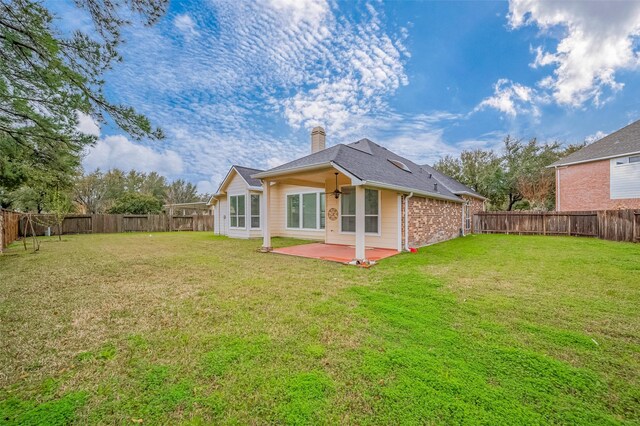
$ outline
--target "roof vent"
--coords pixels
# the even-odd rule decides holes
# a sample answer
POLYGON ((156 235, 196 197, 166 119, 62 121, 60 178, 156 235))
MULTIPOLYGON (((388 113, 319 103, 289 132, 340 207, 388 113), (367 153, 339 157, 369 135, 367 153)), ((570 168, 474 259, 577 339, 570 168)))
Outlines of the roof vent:
POLYGON ((428 176, 430 180, 432 177, 432 173, 429 173, 428 176))
POLYGON ((411 173, 411 171, 403 162, 396 160, 392 159, 388 159, 389 163, 390 162, 397 167, 407 172, 411 173))
POLYGON ((434 191, 436 191, 437 193, 438 189, 438 184, 436 183, 434 183, 434 191))

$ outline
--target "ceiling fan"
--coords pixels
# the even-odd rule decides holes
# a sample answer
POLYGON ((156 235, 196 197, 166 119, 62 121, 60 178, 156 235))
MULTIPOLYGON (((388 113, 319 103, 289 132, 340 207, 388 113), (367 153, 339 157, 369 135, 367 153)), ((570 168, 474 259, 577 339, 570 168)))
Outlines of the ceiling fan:
POLYGON ((324 193, 328 195, 331 194, 336 198, 334 199, 339 199, 340 195, 341 195, 344 193, 340 191, 338 185, 338 177, 339 173, 337 172, 335 172, 335 182, 336 180, 335 187, 335 191, 324 193))

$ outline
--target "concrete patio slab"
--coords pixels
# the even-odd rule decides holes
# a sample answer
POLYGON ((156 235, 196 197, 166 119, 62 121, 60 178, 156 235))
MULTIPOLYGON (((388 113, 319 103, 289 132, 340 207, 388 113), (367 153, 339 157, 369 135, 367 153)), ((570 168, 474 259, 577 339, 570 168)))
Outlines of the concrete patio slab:
MULTIPOLYGON (((318 243, 311 243, 275 249, 273 249, 273 253, 325 260, 343 263, 349 263, 355 259, 355 246, 318 243)), ((365 253, 367 260, 377 262, 378 260, 393 256, 399 253, 397 250, 378 248, 366 248, 365 253)))

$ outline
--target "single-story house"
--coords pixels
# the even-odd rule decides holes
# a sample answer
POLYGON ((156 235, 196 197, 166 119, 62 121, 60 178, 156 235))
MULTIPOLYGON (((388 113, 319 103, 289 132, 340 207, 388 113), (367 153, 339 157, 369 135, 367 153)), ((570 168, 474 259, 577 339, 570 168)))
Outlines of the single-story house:
POLYGON ((246 168, 233 166, 211 201, 216 212, 216 233, 236 237, 252 238, 260 234, 263 239, 263 250, 270 250, 272 236, 291 237, 320 241, 329 244, 355 246, 355 260, 365 261, 365 246, 399 251, 447 240, 471 232, 473 213, 484 210, 485 198, 470 188, 436 171, 428 165, 420 166, 367 139, 348 144, 339 144, 325 149, 325 132, 319 126, 312 131, 312 154, 265 171, 248 172, 246 168))
POLYGON ((557 161, 549 166, 555 168, 556 176, 556 211, 574 211, 620 209, 640 209, 640 120, 639 120, 557 161))
POLYGON ((218 235, 224 235, 235 238, 262 238, 262 184, 260 180, 251 177, 252 174, 261 172, 261 170, 234 165, 230 169, 217 190, 208 203, 214 207, 214 233, 218 235))

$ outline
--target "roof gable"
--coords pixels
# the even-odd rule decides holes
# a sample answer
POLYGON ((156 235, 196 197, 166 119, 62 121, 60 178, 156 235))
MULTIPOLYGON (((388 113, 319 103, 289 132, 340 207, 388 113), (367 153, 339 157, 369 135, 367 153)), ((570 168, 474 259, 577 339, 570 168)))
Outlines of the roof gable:
POLYGON ((571 154, 566 157, 551 164, 550 167, 580 163, 622 156, 636 153, 640 153, 640 119, 626 126, 571 154))
POLYGON ((235 165, 233 167, 243 179, 244 179, 248 186, 253 187, 261 187, 261 181, 250 176, 254 175, 253 174, 261 172, 262 170, 235 165))
POLYGON ((250 177, 256 173, 262 172, 262 170, 233 165, 230 169, 218 188, 215 194, 220 194, 228 185, 231 181, 234 176, 237 175, 245 182, 248 187, 252 188, 261 189, 262 184, 260 180, 250 177))

